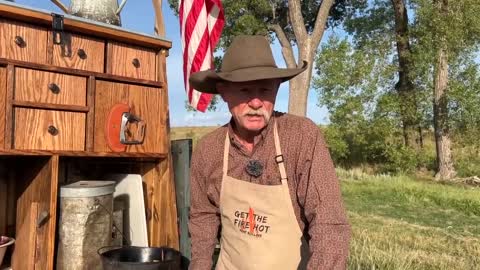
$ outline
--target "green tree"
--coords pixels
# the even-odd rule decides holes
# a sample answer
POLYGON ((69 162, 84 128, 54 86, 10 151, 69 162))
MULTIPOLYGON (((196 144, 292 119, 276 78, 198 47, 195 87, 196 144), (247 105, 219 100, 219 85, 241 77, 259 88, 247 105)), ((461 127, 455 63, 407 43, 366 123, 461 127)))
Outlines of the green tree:
POLYGON ((443 180, 451 179, 456 175, 452 151, 452 144, 450 131, 449 110, 450 101, 449 96, 450 87, 449 80, 453 74, 451 66, 462 55, 478 49, 480 33, 480 19, 478 15, 480 11, 480 3, 476 0, 460 0, 456 1, 440 0, 415 0, 417 16, 416 21, 417 33, 422 36, 419 44, 427 63, 434 67, 433 92, 433 118, 435 134, 437 160, 436 179, 443 180))

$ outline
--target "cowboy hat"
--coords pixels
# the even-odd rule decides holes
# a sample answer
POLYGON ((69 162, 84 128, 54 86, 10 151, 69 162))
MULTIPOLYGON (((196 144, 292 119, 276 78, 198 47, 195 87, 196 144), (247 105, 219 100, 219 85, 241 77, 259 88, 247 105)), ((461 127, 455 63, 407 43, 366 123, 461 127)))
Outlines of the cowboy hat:
POLYGON ((213 70, 200 71, 192 74, 189 78, 189 82, 192 87, 198 91, 208 93, 217 94, 216 85, 218 81, 240 82, 267 79, 273 79, 280 78, 283 82, 289 80, 305 70, 307 67, 307 62, 303 60, 303 66, 300 68, 278 68, 275 62, 268 40, 263 36, 252 36, 242 35, 234 38, 231 44, 224 54, 220 72, 216 72, 213 70))

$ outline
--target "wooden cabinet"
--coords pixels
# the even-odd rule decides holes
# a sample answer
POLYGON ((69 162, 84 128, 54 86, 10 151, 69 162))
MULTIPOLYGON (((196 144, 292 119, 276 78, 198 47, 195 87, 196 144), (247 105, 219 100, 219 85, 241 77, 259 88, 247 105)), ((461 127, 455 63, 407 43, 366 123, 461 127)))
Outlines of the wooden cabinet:
POLYGON ((14 98, 15 100, 32 102, 71 105, 86 106, 86 93, 87 81, 86 77, 68 75, 52 72, 21 68, 15 68, 15 81, 14 98))
POLYGON ((107 73, 115 75, 123 76, 148 80, 156 80, 156 55, 154 50, 129 45, 116 42, 109 42, 107 48, 107 73))
POLYGON ((111 108, 115 105, 120 103, 127 104, 131 113, 146 123, 145 134, 144 140, 142 144, 136 144, 127 146, 126 152, 165 153, 167 150, 165 141, 158 138, 157 133, 166 133, 166 124, 161 117, 162 113, 161 108, 165 106, 163 96, 165 95, 164 90, 159 88, 147 87, 130 84, 120 83, 114 83, 106 81, 96 81, 96 87, 95 102, 96 106, 95 119, 95 126, 99 128, 94 136, 94 151, 101 152, 111 152, 105 140, 105 129, 100 128, 105 126, 111 108))
POLYGON ((53 150, 76 151, 85 151, 85 128, 86 118, 85 113, 72 112, 49 110, 32 109, 22 108, 15 108, 14 133, 14 148, 28 150, 53 150))
MULTIPOLYGON (((61 185, 82 179, 107 180, 110 174, 141 174, 143 178, 149 246, 168 246, 178 249, 178 238, 175 193, 171 168, 168 120, 168 101, 165 63, 171 43, 160 38, 72 18, 68 16, 64 17, 61 44, 53 41, 52 14, 26 8, 10 2, 0 1, 0 109, 2 113, 0 119, 0 234, 16 237, 14 254, 7 254, 6 261, 15 269, 29 270, 37 269, 46 270, 53 269, 55 264, 58 214, 58 192, 61 185), (107 137, 107 127, 122 125, 120 119, 109 117, 116 104, 121 104, 130 117, 125 125, 124 135, 124 149, 113 149, 107 137), (135 140, 135 135, 141 135, 142 140, 135 140)), ((114 140, 121 138, 120 133, 114 133, 114 140)))
MULTIPOLYGON (((7 75, 7 71, 5 67, 0 66, 0 109, 5 113, 6 105, 7 75)), ((5 122, 7 117, 5 116, 2 117, 0 113, 0 150, 4 148, 5 142, 5 122)))
POLYGON ((103 40, 76 34, 68 33, 63 34, 63 40, 62 44, 53 44, 53 53, 52 64, 56 66, 64 67, 97 72, 104 72, 104 59, 105 43, 103 40))
POLYGON ((0 19, 0 33, 1 37, 0 50, 0 57, 36 63, 47 63, 47 32, 45 28, 40 27, 15 21, 11 21, 0 19))

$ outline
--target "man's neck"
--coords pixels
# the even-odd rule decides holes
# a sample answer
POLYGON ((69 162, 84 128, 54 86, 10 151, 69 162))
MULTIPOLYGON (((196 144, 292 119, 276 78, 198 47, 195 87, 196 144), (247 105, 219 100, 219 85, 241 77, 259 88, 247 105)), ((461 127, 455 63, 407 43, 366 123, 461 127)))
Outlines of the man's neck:
POLYGON ((253 150, 255 142, 255 137, 261 134, 261 130, 257 132, 251 132, 246 130, 242 130, 236 127, 233 127, 234 133, 235 138, 239 141, 242 146, 243 146, 251 153, 253 150))

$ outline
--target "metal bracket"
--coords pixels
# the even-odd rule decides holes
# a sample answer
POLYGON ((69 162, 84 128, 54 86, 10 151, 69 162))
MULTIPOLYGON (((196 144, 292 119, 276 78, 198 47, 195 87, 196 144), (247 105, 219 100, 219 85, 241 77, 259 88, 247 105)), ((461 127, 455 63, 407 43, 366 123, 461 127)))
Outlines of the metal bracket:
POLYGON ((53 43, 56 44, 62 44, 63 42, 64 21, 64 16, 59 14, 53 13, 52 14, 52 19, 53 39, 53 43))
POLYGON ((43 226, 49 219, 50 216, 48 212, 47 211, 43 211, 39 214, 37 222, 37 227, 39 228, 43 226))
POLYGON ((122 115, 120 133, 120 141, 122 144, 129 145, 142 144, 144 140, 145 136, 145 129, 146 125, 144 121, 138 117, 133 114, 128 112, 124 112, 122 115), (137 131, 135 135, 134 133, 134 139, 130 140, 128 138, 127 134, 131 133, 130 132, 127 126, 130 123, 136 123, 137 125, 137 131))

